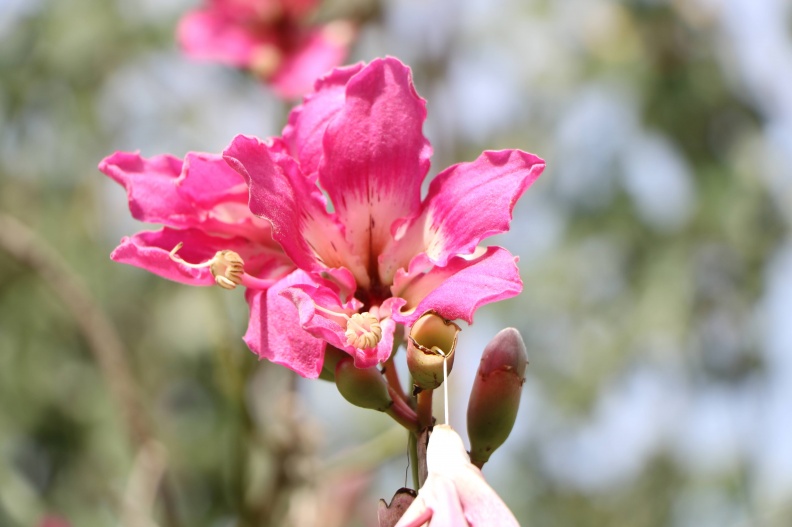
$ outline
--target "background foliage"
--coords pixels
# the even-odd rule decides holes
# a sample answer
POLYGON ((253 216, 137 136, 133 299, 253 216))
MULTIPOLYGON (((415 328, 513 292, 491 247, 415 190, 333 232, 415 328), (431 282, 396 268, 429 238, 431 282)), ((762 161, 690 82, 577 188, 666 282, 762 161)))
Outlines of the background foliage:
MULTIPOLYGON (((428 100, 427 134, 435 147, 432 173, 488 149, 523 148, 547 159, 548 170, 517 206, 511 232, 497 240, 519 256, 526 290, 519 298, 480 310, 475 325, 464 330, 452 381, 452 425, 463 431, 465 402, 480 351, 499 328, 512 324, 523 332, 532 362, 516 431, 484 472, 523 523, 538 526, 783 526, 792 519, 792 244, 792 48, 789 3, 782 0, 437 0, 333 1, 319 15, 364 20, 353 60, 391 54, 411 65, 419 92, 428 100)), ((222 150, 235 134, 277 135, 288 110, 253 78, 216 65, 192 63, 177 52, 172 35, 178 17, 192 5, 185 0, 0 0, 0 353, 0 525, 23 526, 57 516, 76 526, 149 525, 146 493, 164 470, 166 495, 152 506, 161 525, 373 525, 375 502, 404 484, 404 438, 381 416, 347 406, 329 383, 300 381, 249 354, 241 340, 248 314, 240 293, 180 286, 107 259, 120 236, 140 230, 127 212, 124 192, 96 170, 97 161, 115 150, 140 150, 146 155, 222 150), (104 327, 102 317, 116 329, 122 358, 139 390, 130 400, 143 417, 137 430, 115 398, 125 393, 124 366, 96 352, 86 328, 104 327), (64 288, 89 300, 70 305, 57 295, 64 288)), ((99 341, 113 348, 110 329, 99 341)))

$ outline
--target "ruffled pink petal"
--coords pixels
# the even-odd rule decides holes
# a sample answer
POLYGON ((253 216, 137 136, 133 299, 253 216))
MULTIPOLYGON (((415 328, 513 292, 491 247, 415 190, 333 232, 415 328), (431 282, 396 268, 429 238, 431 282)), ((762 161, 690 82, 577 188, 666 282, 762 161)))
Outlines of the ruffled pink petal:
POLYGON ((249 27, 226 15, 221 9, 211 9, 193 11, 184 16, 180 21, 177 30, 177 39, 185 53, 193 58, 216 61, 236 67, 249 67, 253 61, 256 51, 261 45, 275 44, 275 34, 263 33, 260 27, 255 33, 249 27))
POLYGON ((472 324, 474 313, 479 306, 515 296, 523 289, 515 257, 503 248, 492 246, 479 256, 467 258, 458 256, 450 259, 447 266, 431 268, 427 273, 422 269, 427 263, 424 255, 420 255, 411 262, 409 271, 398 271, 392 289, 393 295, 404 299, 407 303, 394 316, 395 321, 410 325, 427 311, 434 310, 446 319, 453 320, 461 319, 472 324))
POLYGON ((169 223, 174 216, 187 216, 192 214, 194 207, 179 193, 175 184, 182 171, 182 160, 170 155, 160 155, 147 159, 140 156, 139 152, 117 152, 101 160, 98 169, 126 188, 131 213, 137 220, 153 223, 169 223))
POLYGON ((243 339, 251 350, 259 356, 289 368, 306 378, 318 378, 322 368, 326 344, 324 340, 315 337, 301 328, 298 311, 291 301, 279 294, 302 276, 302 271, 296 271, 275 284, 266 291, 247 289, 246 296, 250 309, 250 315, 248 329, 243 339))
POLYGON ((201 153, 188 153, 184 162, 170 155, 156 156, 146 160, 137 153, 117 152, 102 161, 98 168, 126 188, 133 217, 142 221, 164 224, 176 228, 199 228, 205 231, 228 236, 244 236, 274 247, 269 231, 269 225, 256 218, 247 207, 248 191, 244 178, 225 163, 221 156, 201 153))
POLYGON ((270 81, 271 87, 278 96, 288 99, 296 99, 310 92, 317 79, 343 62, 348 52, 348 48, 354 34, 351 24, 339 21, 318 28, 307 30, 296 47, 285 54, 281 63, 270 81))
POLYGON ((314 336, 322 339, 334 346, 348 352, 355 349, 348 346, 345 338, 346 322, 342 317, 333 316, 317 310, 317 306, 339 313, 352 314, 355 310, 341 305, 336 294, 327 287, 307 283, 291 287, 282 291, 281 295, 290 300, 298 309, 300 326, 314 336))
POLYGON ((326 211, 325 201, 313 178, 303 176, 295 162, 289 157, 272 150, 263 142, 255 138, 239 135, 223 154, 229 165, 245 177, 250 187, 250 210, 258 216, 267 219, 272 225, 273 238, 280 243, 287 255, 302 269, 320 272, 328 268, 347 267, 357 277, 367 278, 365 272, 349 251, 340 227, 326 211))
POLYGON ((386 58, 373 61, 350 79, 346 87, 346 100, 341 110, 327 127, 324 136, 324 157, 319 169, 319 182, 327 191, 342 224, 346 226, 346 236, 355 254, 360 256, 364 266, 369 269, 369 260, 384 249, 391 236, 391 225, 398 218, 415 215, 420 207, 420 185, 428 170, 431 147, 422 133, 422 125, 426 116, 425 101, 418 96, 412 83, 410 70, 396 59, 386 58))
POLYGON ((499 151, 486 151, 473 162, 457 164, 443 171, 432 181, 420 216, 411 221, 398 241, 392 244, 380 259, 381 278, 384 283, 390 283, 397 269, 405 267, 413 256, 425 250, 430 262, 443 267, 450 257, 459 254, 471 254, 483 238, 508 231, 514 206, 526 189, 539 177, 545 166, 544 161, 534 155, 518 150, 499 151))
POLYGON ((367 368, 387 360, 393 348, 393 342, 396 323, 391 317, 393 304, 398 307, 404 302, 400 299, 388 299, 376 313, 380 320, 382 337, 377 346, 370 349, 361 349, 348 345, 346 335, 346 320, 341 314, 350 316, 359 310, 361 303, 354 298, 343 304, 339 299, 338 288, 324 281, 320 281, 306 273, 294 273, 295 279, 292 286, 281 291, 281 295, 292 301, 297 308, 300 326, 311 334, 350 354, 358 368, 367 368), (328 311, 340 314, 338 315, 329 314, 328 311))
POLYGON ((283 139, 293 157, 299 161, 301 170, 304 174, 311 175, 317 172, 323 153, 323 147, 322 142, 325 130, 329 122, 341 109, 345 100, 345 90, 347 82, 364 67, 363 62, 348 67, 338 68, 315 81, 315 92, 306 96, 303 104, 293 109, 289 116, 289 121, 283 132, 283 139))
MULTIPOLYGON (((198 153, 189 152, 185 157, 182 172, 176 183, 177 189, 183 198, 193 204, 197 208, 203 210, 210 210, 221 204, 240 204, 246 206, 248 199, 248 191, 245 179, 225 162, 221 155, 198 153)), ((238 218, 229 216, 230 221, 238 218)), ((247 217, 253 216, 248 212, 247 217)))
MULTIPOLYGON (((174 261, 169 256, 170 251, 181 241, 184 245, 177 255, 189 263, 198 264, 208 261, 219 251, 228 249, 235 251, 245 258, 256 260, 251 256, 256 254, 257 246, 242 238, 222 238, 208 235, 201 231, 195 229, 179 230, 164 228, 162 230, 141 232, 131 237, 124 237, 119 245, 111 254, 112 260, 142 268, 170 280, 190 285, 211 285, 215 282, 208 268, 191 268, 174 261)), ((253 260, 250 265, 251 271, 256 267, 260 269, 268 263, 253 260)), ((279 268, 268 270, 277 273, 279 268)), ((271 261, 270 257, 264 260, 271 261)))

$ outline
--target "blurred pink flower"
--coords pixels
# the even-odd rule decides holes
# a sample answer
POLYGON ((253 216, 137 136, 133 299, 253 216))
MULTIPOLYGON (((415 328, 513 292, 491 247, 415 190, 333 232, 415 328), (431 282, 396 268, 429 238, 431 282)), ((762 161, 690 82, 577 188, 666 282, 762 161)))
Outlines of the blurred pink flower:
POLYGON ((307 20, 316 9, 319 0, 207 0, 204 6, 185 15, 178 25, 177 39, 188 56, 215 61, 250 70, 269 83, 279 96, 290 99, 299 97, 309 91, 317 78, 343 62, 354 35, 354 29, 350 22, 336 21, 321 26, 308 24, 307 20))
POLYGON ((519 523, 505 504, 485 480, 480 470, 471 463, 459 435, 449 425, 436 425, 433 430, 428 443, 427 454, 428 477, 419 491, 417 496, 395 527, 469 527, 477 526, 519 527, 519 523))
POLYGON ((59 516, 53 515, 47 515, 38 521, 37 527, 71 527, 70 523, 65 519, 59 516))
POLYGON ((327 342, 353 356, 357 367, 370 367, 390 357, 396 324, 409 325, 431 309, 447 319, 471 321, 478 306, 517 295, 523 288, 514 257, 501 247, 478 248, 481 239, 508 230, 514 203, 543 170, 544 161, 520 150, 486 151, 474 162, 457 164, 436 175, 425 199, 421 201, 421 185, 428 171, 431 147, 421 131, 426 116, 425 101, 416 94, 409 69, 396 59, 388 58, 335 70, 318 81, 314 93, 292 112, 282 137, 269 142, 238 135, 224 154, 226 161, 248 180, 252 213, 271 222, 273 237, 299 269, 266 291, 248 289, 251 317, 245 339, 252 350, 311 378, 319 375, 327 342))

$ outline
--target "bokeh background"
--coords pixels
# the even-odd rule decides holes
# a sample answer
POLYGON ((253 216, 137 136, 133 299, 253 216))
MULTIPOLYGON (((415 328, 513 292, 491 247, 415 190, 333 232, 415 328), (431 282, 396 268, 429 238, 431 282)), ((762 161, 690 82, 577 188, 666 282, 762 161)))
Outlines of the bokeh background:
MULTIPOLYGON (((792 42, 792 3, 780 0, 331 0, 319 18, 353 18, 362 24, 350 61, 394 54, 412 67, 418 91, 429 103, 425 131, 435 147, 432 173, 487 149, 522 148, 546 158, 549 168, 516 206, 511 232, 495 240, 519 256, 525 290, 517 299, 482 308, 463 333, 451 382, 452 425, 463 432, 466 400, 481 350, 501 327, 516 326, 524 335, 531 361, 516 431, 483 471, 524 525, 567 527, 778 527, 792 525, 792 42)), ((0 525, 144 526, 375 525, 375 503, 406 483, 406 438, 383 416, 347 405, 329 382, 297 380, 281 368, 257 362, 241 340, 248 314, 240 291, 185 287, 108 260, 120 237, 143 229, 129 217, 124 191, 96 170, 97 161, 116 150, 141 150, 144 155, 222 150, 235 134, 278 135, 289 109, 254 78, 219 65, 191 62, 178 51, 172 35, 178 18, 196 3, 185 0, 0 0, 0 479, 0 525)))

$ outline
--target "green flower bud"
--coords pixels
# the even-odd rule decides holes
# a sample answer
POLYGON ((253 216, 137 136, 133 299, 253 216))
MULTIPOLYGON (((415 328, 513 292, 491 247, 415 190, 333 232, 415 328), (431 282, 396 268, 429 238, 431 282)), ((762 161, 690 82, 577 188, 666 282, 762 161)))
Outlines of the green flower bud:
POLYGON ((328 344, 326 347, 322 370, 320 373, 319 378, 326 381, 335 382, 335 370, 338 362, 344 358, 348 358, 349 354, 335 347, 328 344))
POLYGON ((385 412, 393 403, 388 391, 386 382, 377 368, 373 367, 363 369, 355 367, 352 357, 345 357, 338 362, 335 372, 335 381, 339 391, 344 398, 356 406, 385 412))
POLYGON ((416 321, 411 328, 407 345, 407 364, 415 385, 421 390, 431 390, 437 388, 443 383, 444 373, 443 361, 447 359, 448 373, 452 369, 457 338, 460 328, 454 323, 446 320, 433 312, 428 312, 416 321))
POLYGON ((528 361, 525 345, 518 331, 513 328, 506 328, 498 333, 486 347, 483 353, 471 393, 467 413, 467 425, 471 448, 470 453, 471 461, 480 467, 488 460, 493 452, 505 442, 509 435, 515 422, 520 400, 521 389, 525 379, 525 372, 528 361))

